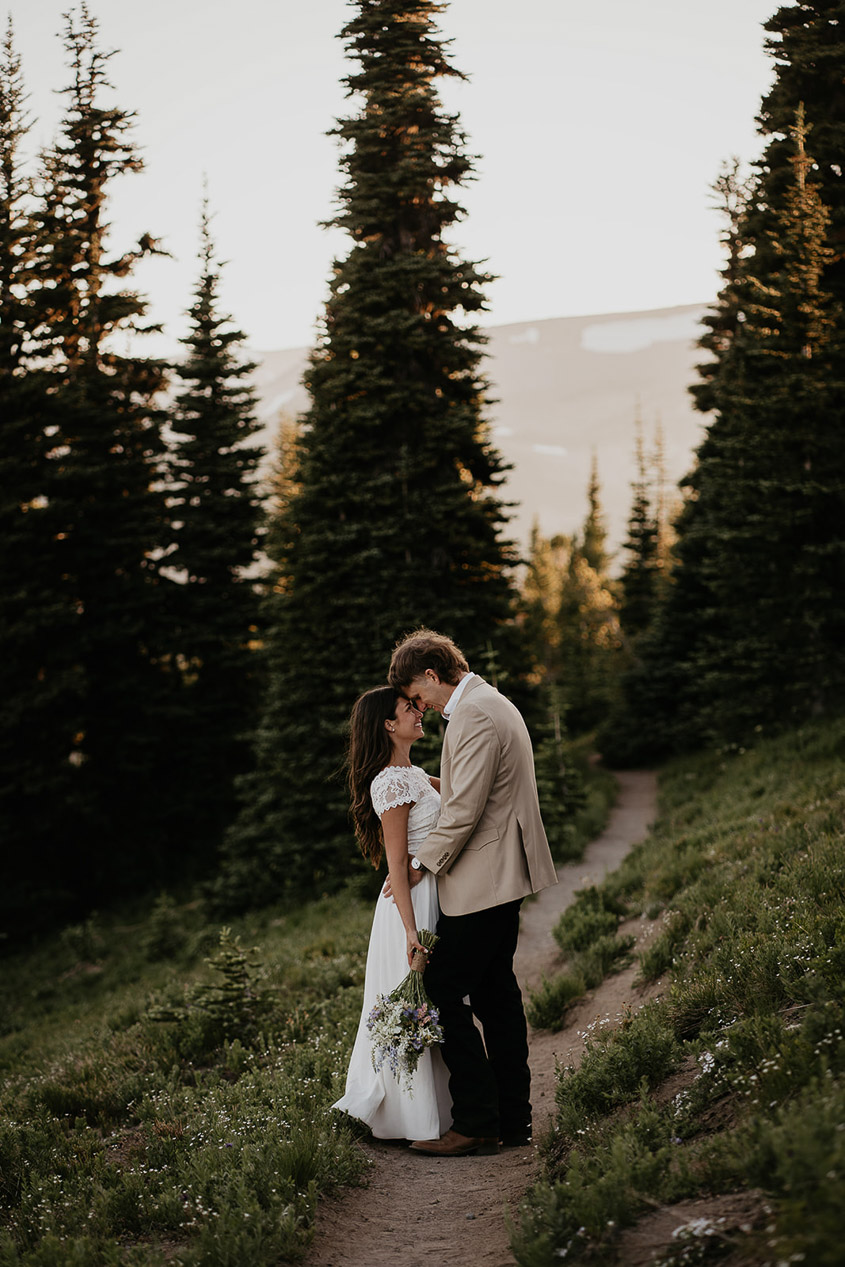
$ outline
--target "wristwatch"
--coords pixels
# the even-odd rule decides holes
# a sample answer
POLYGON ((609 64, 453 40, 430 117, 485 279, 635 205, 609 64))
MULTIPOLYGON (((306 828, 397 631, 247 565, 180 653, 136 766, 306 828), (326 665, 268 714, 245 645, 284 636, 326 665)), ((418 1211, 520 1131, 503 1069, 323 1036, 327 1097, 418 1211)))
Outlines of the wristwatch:
POLYGON ((412 856, 410 864, 413 869, 418 871, 424 869, 422 864, 416 856, 412 856))

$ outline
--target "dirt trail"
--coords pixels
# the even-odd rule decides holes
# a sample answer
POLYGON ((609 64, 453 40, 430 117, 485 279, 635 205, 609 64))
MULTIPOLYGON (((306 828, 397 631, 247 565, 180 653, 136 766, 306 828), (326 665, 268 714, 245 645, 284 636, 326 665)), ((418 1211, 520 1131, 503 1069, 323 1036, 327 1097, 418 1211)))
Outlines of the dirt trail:
MULTIPOLYGON (((536 1147, 503 1150, 498 1156, 434 1160, 410 1153, 404 1148, 369 1141, 363 1147, 372 1164, 367 1188, 347 1190, 339 1198, 320 1202, 315 1239, 304 1262, 306 1267, 429 1267, 434 1263, 468 1267, 513 1267, 505 1218, 505 1206, 515 1209, 538 1172, 536 1147)), ((561 958, 550 932, 576 890, 598 882, 620 863, 632 845, 643 838, 656 813, 656 779, 648 772, 619 773, 619 796, 605 832, 589 845, 581 862, 558 869, 560 883, 524 905, 515 967, 524 991, 555 971, 561 958)), ((627 1002, 639 1004, 646 996, 632 990, 636 970, 633 966, 611 977, 574 1007, 567 1026, 559 1033, 532 1032, 529 1039, 536 1135, 544 1131, 554 1105, 555 1062, 577 1063, 582 1047, 582 1031, 597 1017, 616 1016, 627 1002)), ((646 922, 631 921, 624 930, 647 935, 646 922)))

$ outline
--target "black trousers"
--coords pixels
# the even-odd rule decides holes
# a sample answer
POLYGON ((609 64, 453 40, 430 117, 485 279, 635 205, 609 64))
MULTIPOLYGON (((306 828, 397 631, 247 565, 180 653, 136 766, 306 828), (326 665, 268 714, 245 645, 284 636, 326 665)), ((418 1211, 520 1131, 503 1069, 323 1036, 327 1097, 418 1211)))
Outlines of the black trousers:
POLYGON ((441 914, 437 927, 439 939, 425 973, 425 987, 439 1011, 445 1037, 441 1050, 450 1074, 454 1129, 466 1136, 492 1138, 504 1133, 519 1132, 530 1126, 531 1116, 527 1029, 521 993, 512 967, 517 944, 521 900, 458 917, 441 914), (483 1040, 473 1020, 474 1013, 483 1028, 483 1040), (463 1001, 468 995, 470 1007, 463 1001))

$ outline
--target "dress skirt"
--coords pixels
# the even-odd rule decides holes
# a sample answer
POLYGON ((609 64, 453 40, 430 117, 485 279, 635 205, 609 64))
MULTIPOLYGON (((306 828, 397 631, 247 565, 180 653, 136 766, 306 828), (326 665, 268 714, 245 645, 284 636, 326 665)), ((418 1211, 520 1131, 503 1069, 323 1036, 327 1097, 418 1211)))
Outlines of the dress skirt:
MULTIPOLYGON (((380 895, 377 900, 367 957, 362 1013, 348 1069, 345 1094, 333 1107, 345 1112, 367 1124, 376 1138, 417 1140, 437 1138, 451 1126, 451 1100, 448 1089, 448 1073, 438 1047, 424 1050, 413 1077, 413 1096, 403 1089, 386 1064, 377 1072, 373 1069, 371 1036, 367 1028, 367 1020, 379 994, 389 994, 407 974, 406 937, 401 918, 393 900, 380 895)), ((428 872, 410 892, 418 929, 435 930, 439 914, 435 877, 428 872)))

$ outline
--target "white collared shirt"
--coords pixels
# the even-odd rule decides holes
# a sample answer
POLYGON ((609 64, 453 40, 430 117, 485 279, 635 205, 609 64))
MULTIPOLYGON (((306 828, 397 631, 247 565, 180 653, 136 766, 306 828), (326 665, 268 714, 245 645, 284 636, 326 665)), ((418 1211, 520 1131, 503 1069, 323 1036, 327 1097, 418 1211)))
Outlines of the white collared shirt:
POLYGON ((465 688, 472 679, 477 676, 474 672, 470 671, 462 678, 456 687, 449 700, 448 704, 443 707, 442 714, 444 720, 449 721, 465 688))

